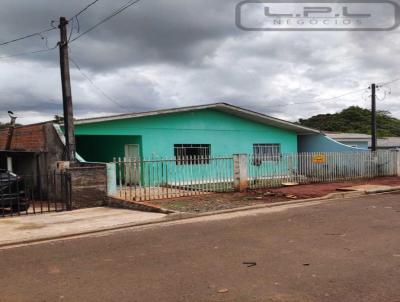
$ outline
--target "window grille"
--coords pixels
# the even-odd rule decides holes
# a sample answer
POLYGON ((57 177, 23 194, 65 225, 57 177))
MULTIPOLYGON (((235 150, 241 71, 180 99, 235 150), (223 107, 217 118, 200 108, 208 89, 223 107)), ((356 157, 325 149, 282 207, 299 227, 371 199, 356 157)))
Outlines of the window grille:
POLYGON ((176 165, 194 165, 209 164, 210 160, 210 156, 211 144, 174 144, 174 155, 176 159, 176 165))
POLYGON ((281 157, 281 145, 279 144, 254 144, 253 147, 253 164, 258 166, 262 164, 263 161, 279 161, 281 157))

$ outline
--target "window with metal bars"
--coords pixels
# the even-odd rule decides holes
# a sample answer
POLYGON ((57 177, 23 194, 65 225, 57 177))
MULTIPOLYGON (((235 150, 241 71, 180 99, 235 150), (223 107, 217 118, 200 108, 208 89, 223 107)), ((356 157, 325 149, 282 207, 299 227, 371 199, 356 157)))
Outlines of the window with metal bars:
POLYGON ((174 154, 176 161, 176 165, 194 165, 209 164, 210 160, 211 146, 210 144, 174 144, 174 154))
POLYGON ((263 161, 279 161, 281 157, 281 145, 279 144, 253 144, 253 165, 257 165, 257 166, 261 165, 263 161))

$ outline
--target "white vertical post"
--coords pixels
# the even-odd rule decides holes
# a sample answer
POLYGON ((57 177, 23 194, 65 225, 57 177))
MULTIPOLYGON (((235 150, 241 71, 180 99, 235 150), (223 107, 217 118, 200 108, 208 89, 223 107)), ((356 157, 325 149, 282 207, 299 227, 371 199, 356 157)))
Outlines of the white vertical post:
POLYGON ((393 151, 394 153, 394 158, 395 158, 394 162, 395 168, 394 166, 395 174, 395 175, 400 176, 400 150, 398 149, 393 151))
POLYGON ((115 195, 117 192, 117 181, 116 164, 114 163, 108 163, 107 166, 107 195, 110 196, 115 195))
POLYGON ((233 154, 234 164, 234 186, 236 191, 240 191, 241 192, 245 191, 248 187, 248 180, 247 159, 247 154, 235 154, 234 156, 233 154))
POLYGON ((7 171, 12 172, 13 172, 13 164, 12 157, 7 157, 7 171))

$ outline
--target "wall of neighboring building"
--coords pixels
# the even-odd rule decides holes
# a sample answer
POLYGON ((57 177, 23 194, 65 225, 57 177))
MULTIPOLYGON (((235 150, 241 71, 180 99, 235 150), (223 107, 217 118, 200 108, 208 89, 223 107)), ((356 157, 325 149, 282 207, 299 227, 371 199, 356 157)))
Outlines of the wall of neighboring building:
MULTIPOLYGON (((14 172, 30 179, 39 188, 43 198, 55 198, 60 189, 61 184, 60 182, 61 178, 55 176, 56 167, 56 163, 65 159, 65 148, 63 135, 58 125, 57 126, 50 122, 46 123, 16 127, 13 134, 10 150, 5 150, 9 133, 9 129, 4 129, 0 131, 0 150, 0 164, 4 167, 7 157, 12 157, 14 172)), ((81 163, 81 164, 68 170, 71 177, 72 202, 73 208, 82 208, 102 205, 106 195, 107 185, 106 166, 101 164, 81 163)), ((61 188, 64 190, 69 188, 61 188)))
POLYGON ((211 144, 211 155, 230 155, 236 153, 253 153, 253 144, 281 144, 281 153, 297 153, 297 133, 255 122, 212 109, 188 112, 153 116, 88 124, 76 125, 76 132, 78 139, 78 152, 82 152, 79 147, 84 145, 81 140, 85 140, 87 135, 91 136, 92 144, 91 151, 85 147, 85 154, 93 153, 85 160, 91 160, 95 157, 97 152, 108 152, 108 158, 118 156, 122 149, 116 150, 114 144, 126 144, 121 141, 121 137, 142 137, 141 148, 143 157, 174 157, 174 144, 211 144), (103 141, 104 145, 95 142, 103 141))
POLYGON ((311 135, 305 135, 299 136, 298 140, 299 146, 299 153, 306 152, 345 152, 362 151, 366 151, 366 149, 356 148, 343 144, 328 137, 323 134, 315 134, 311 135))
MULTIPOLYGON (((36 176, 47 173, 47 148, 46 123, 36 124, 24 126, 18 126, 12 131, 8 128, 0 130, 0 151, 4 157, 8 157, 12 159, 13 172, 22 175, 36 176), (8 150, 6 151, 8 139, 12 140, 8 150)), ((3 164, 1 168, 7 168, 3 164)))
MULTIPOLYGON (((11 143, 10 150, 14 150, 33 151, 37 152, 44 151, 46 143, 45 128, 45 124, 33 124, 35 125, 21 126, 15 127, 12 137, 11 143)), ((10 131, 9 128, 0 130, 0 149, 5 150, 10 131)))
POLYGON ((368 141, 350 141, 346 140, 346 141, 337 140, 338 142, 351 147, 354 147, 362 149, 368 150, 368 141))

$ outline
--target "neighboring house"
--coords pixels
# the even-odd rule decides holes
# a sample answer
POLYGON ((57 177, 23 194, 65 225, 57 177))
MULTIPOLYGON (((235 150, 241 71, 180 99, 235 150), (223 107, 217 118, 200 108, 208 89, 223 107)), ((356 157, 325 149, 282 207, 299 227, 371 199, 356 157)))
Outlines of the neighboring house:
MULTIPOLYGON (((377 140, 377 145, 378 149, 400 149, 400 137, 386 137, 377 140)), ((371 147, 371 142, 369 142, 369 147, 371 147)))
POLYGON ((351 147, 364 149, 368 149, 369 144, 371 140, 371 136, 366 134, 352 133, 343 133, 325 132, 326 135, 330 138, 339 142, 340 143, 347 145, 351 147))
POLYGON ((55 126, 51 121, 42 123, 20 126, 14 128, 5 128, 0 131, 0 168, 9 170, 22 175, 43 175, 54 169, 57 161, 63 160, 64 146, 62 139, 63 133, 56 130, 55 126))
MULTIPOLYGON (((5 169, 18 175, 23 177, 25 186, 29 186, 34 193, 30 198, 36 197, 42 201, 54 198, 61 198, 69 186, 66 182, 67 178, 62 177, 56 163, 65 161, 65 138, 60 126, 52 121, 48 122, 7 128, 0 130, 0 169, 5 169)), ((101 205, 107 188, 106 165, 102 164, 85 162, 78 154, 75 154, 80 164, 67 169, 70 175, 70 193, 73 198, 73 202, 72 206, 76 208, 101 205)))
POLYGON ((276 158, 284 153, 335 151, 356 151, 327 138, 317 130, 224 103, 213 104, 154 111, 85 119, 75 121, 76 129, 77 152, 86 160, 100 162, 110 162, 117 158, 171 158, 182 156, 210 156, 240 154, 254 154, 276 158))
MULTIPOLYGON (((338 142, 352 147, 364 149, 371 149, 371 135, 366 134, 352 133, 343 133, 325 132, 326 136, 338 142)), ((400 137, 387 137, 383 138, 377 138, 377 149, 400 149, 400 137)))

